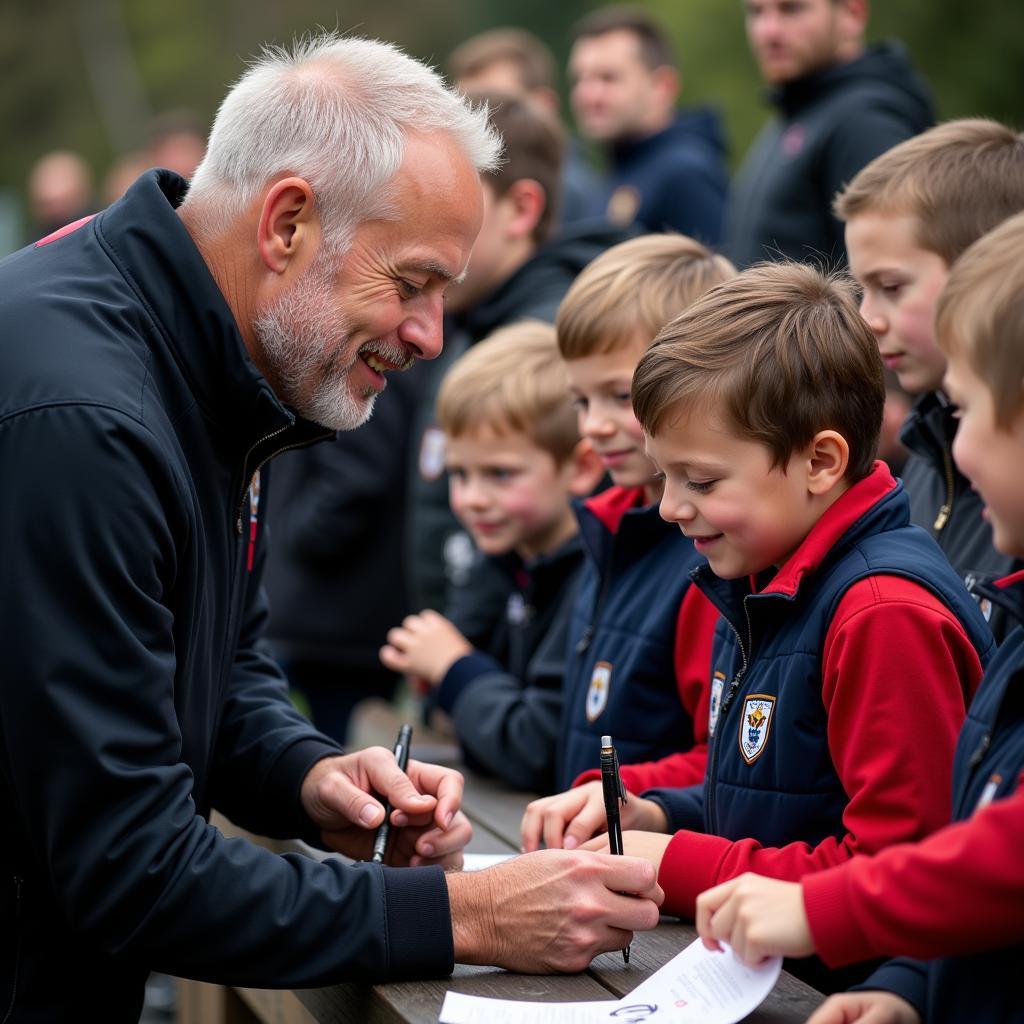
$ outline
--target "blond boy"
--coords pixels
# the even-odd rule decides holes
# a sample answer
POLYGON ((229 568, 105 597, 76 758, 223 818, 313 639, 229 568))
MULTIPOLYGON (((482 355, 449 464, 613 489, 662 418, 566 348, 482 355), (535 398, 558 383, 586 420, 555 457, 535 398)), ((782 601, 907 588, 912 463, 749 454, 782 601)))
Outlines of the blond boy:
POLYGON ((522 789, 539 792, 552 790, 569 613, 583 556, 570 498, 591 493, 603 472, 588 443, 581 442, 552 325, 527 320, 496 332, 460 358, 446 375, 438 394, 437 417, 445 436, 451 508, 484 555, 500 560, 515 582, 504 617, 483 649, 475 649, 451 622, 433 610, 410 616, 390 632, 380 658, 388 668, 422 678, 436 689, 437 702, 451 716, 467 762, 522 789))
MULTIPOLYGON (((672 777, 684 784, 701 780, 705 765, 707 667, 715 612, 696 591, 689 599, 689 570, 697 563, 692 544, 660 519, 656 506, 662 487, 643 447, 643 435, 628 401, 635 366, 660 328, 707 290, 735 274, 731 264, 692 239, 679 235, 650 235, 617 245, 590 264, 571 287, 557 315, 558 342, 579 416, 580 431, 600 457, 614 486, 577 508, 588 557, 573 615, 556 784, 564 791, 575 781, 587 783, 598 763, 600 734, 612 732, 622 762, 624 782, 634 793, 672 777), (670 755, 670 762, 644 764, 670 755)), ((523 821, 523 844, 528 851, 541 844, 571 848, 599 831, 605 821, 597 784, 584 784, 558 796, 531 804, 523 821)))
MULTIPOLYGON (((1024 574, 1017 573, 985 591, 1013 617, 1014 627, 989 666, 960 736, 954 767, 953 823, 919 843, 901 845, 805 879, 801 885, 747 875, 708 891, 698 898, 697 924, 708 945, 727 939, 749 963, 772 954, 803 956, 815 952, 835 966, 887 954, 923 958, 890 962, 868 979, 865 991, 833 998, 812 1019, 811 1024, 918 1024, 986 1020, 1008 1022, 1024 1020, 1019 994, 1012 983, 1024 955, 1024 877, 1019 866, 1024 832, 1024 709, 1018 695, 1024 658, 1024 574)), ((1024 215, 1017 215, 971 246, 954 267, 937 307, 937 339, 948 362, 943 385, 960 409, 960 425, 953 449, 957 464, 981 495, 1000 552, 1024 557, 1024 389, 1024 215)))
MULTIPOLYGON (((990 528, 982 519, 979 499, 952 459, 951 448, 956 429, 953 406, 941 388, 947 359, 936 343, 933 326, 935 303, 955 260, 974 241, 1010 215, 1024 209, 1024 137, 997 122, 977 119, 948 122, 895 147, 865 167, 836 199, 836 214, 846 222, 846 241, 851 271, 863 290, 861 311, 874 333, 884 362, 897 376, 902 387, 917 399, 900 436, 911 455, 902 473, 911 502, 911 521, 931 532, 969 588, 1006 574, 1013 560, 993 548, 990 528)), ((1003 632, 1004 620, 998 612, 991 622, 998 638, 1003 632)))

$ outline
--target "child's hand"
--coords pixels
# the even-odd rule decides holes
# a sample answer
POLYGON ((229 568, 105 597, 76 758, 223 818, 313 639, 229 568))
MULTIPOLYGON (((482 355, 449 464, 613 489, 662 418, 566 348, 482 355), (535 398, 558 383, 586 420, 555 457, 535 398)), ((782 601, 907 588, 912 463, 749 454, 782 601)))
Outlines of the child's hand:
POLYGON ((696 900, 696 926, 705 946, 720 951, 719 939, 728 942, 739 959, 751 966, 757 966, 764 958, 775 955, 802 957, 815 953, 814 942, 804 908, 802 887, 799 883, 787 882, 764 877, 749 872, 703 892, 696 900))
MULTIPOLYGON (((645 859, 652 864, 656 872, 660 872, 660 867, 666 849, 674 836, 667 834, 633 830, 623 832, 623 851, 626 856, 645 859)), ((600 836, 582 845, 581 849, 602 853, 609 853, 610 849, 607 836, 600 836)))
POLYGON ((865 991, 831 996, 808 1020, 807 1024, 871 1024, 921 1024, 921 1018, 915 1009, 907 1002, 894 994, 882 991, 865 991))
MULTIPOLYGON (((531 852, 540 848, 542 840, 547 848, 573 849, 607 829, 601 781, 592 781, 558 794, 533 801, 528 805, 521 824, 521 839, 523 852, 531 852)), ((631 795, 625 805, 620 805, 620 820, 622 827, 650 831, 664 831, 668 825, 663 810, 655 803, 631 795)))
POLYGON ((379 656, 383 665, 394 671, 423 678, 431 685, 437 685, 454 662, 472 651, 472 647, 463 635, 445 618, 433 610, 426 610, 419 614, 407 616, 401 626, 392 628, 387 635, 387 644, 380 649, 379 656))

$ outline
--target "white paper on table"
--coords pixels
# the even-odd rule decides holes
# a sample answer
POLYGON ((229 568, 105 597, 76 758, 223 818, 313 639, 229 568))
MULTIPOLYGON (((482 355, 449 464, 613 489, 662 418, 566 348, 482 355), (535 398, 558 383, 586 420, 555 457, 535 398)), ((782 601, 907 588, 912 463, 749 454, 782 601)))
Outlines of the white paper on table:
POLYGON ((680 1022, 684 1024, 735 1024, 755 1009, 774 987, 781 970, 781 957, 772 958, 757 968, 748 968, 739 961, 728 947, 721 953, 707 950, 698 939, 622 999, 600 1002, 550 1003, 503 1000, 448 992, 439 1017, 440 1024, 645 1024, 649 1022, 680 1022))
POLYGON ((463 856, 463 871, 476 871, 499 864, 518 855, 514 854, 479 854, 465 853, 463 856))

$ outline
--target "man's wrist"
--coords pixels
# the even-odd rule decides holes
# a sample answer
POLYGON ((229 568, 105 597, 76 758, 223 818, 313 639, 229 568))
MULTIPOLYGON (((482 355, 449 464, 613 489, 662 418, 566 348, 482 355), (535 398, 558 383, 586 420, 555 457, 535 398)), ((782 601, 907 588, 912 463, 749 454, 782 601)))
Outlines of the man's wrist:
POLYGON ((494 895, 490 871, 475 872, 450 872, 445 876, 448 886, 455 963, 487 965, 496 963, 498 959, 494 895))

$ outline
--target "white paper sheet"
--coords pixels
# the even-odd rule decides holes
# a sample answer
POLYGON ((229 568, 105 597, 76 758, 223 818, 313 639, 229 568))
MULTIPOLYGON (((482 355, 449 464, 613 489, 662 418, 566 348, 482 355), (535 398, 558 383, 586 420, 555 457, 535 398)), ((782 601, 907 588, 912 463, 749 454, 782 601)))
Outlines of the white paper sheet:
POLYGON ((646 1024, 650 1022, 679 1022, 683 1024, 735 1024, 755 1009, 772 990, 781 970, 781 958, 773 958, 757 968, 747 968, 726 948, 723 954, 706 950, 698 939, 622 999, 597 1002, 569 1003, 550 1003, 503 1000, 448 992, 439 1018, 440 1024, 646 1024))
POLYGON ((478 854, 466 853, 464 856, 463 871, 474 871, 479 870, 499 864, 518 855, 514 854, 478 854))

